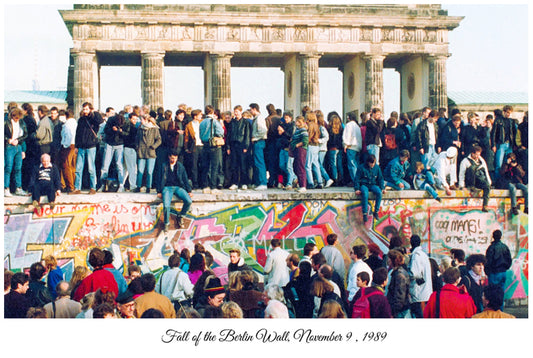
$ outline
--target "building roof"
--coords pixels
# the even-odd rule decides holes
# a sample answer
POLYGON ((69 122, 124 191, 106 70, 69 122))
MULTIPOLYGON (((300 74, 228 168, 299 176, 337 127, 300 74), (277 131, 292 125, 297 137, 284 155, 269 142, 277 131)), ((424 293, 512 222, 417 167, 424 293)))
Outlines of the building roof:
POLYGON ((448 91, 448 96, 451 101, 458 105, 473 104, 528 104, 528 92, 495 92, 473 91, 448 91))
POLYGON ((31 103, 46 103, 51 104, 53 103, 62 104, 66 103, 67 94, 67 90, 49 91, 19 90, 5 90, 4 93, 4 103, 15 102, 20 103, 24 102, 31 103))

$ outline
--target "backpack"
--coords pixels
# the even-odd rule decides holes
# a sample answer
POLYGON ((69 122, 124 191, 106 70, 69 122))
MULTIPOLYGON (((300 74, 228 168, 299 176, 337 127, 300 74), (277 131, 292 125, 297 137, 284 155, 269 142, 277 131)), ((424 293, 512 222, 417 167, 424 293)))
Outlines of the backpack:
POLYGON ((385 149, 392 150, 397 149, 396 137, 394 133, 384 134, 384 145, 385 149))
POLYGON ((477 163, 473 160, 471 158, 467 157, 467 158, 471 164, 466 170, 465 173, 465 184, 467 187, 470 186, 474 186, 476 182, 476 181, 480 180, 482 181, 486 181, 486 177, 485 173, 484 168, 481 161, 477 163))
POLYGON ((357 301, 353 304, 352 314, 351 318, 371 318, 370 311, 370 303, 368 297, 380 294, 383 295, 383 293, 377 290, 367 295, 365 293, 365 286, 361 290, 361 295, 357 301))

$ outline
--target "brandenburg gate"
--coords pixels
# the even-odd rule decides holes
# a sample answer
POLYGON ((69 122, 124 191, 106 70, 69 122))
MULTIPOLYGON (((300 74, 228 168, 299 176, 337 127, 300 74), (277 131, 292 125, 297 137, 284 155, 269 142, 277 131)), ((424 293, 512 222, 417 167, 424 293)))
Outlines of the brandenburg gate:
POLYGON ((367 111, 374 107, 383 108, 383 68, 392 68, 400 73, 401 112, 416 110, 428 105, 434 108, 447 106, 446 61, 450 54, 448 48, 448 32, 458 26, 463 17, 451 17, 438 5, 285 5, 281 4, 233 5, 226 4, 156 5, 74 5, 74 9, 59 11, 73 39, 73 47, 70 51, 69 86, 69 100, 78 114, 82 103, 88 101, 99 107, 100 78, 100 66, 141 66, 142 102, 154 109, 164 105, 164 66, 201 66, 204 70, 205 102, 223 111, 232 109, 230 79, 231 67, 278 67, 284 71, 284 109, 299 113, 305 104, 314 109, 319 108, 319 67, 336 67, 343 73, 343 113, 350 111, 367 111))

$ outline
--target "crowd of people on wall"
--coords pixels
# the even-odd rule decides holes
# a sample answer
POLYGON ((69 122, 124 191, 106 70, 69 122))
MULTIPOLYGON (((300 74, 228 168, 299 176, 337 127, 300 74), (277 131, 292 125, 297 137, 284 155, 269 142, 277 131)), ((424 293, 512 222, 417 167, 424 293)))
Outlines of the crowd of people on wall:
POLYGON ((216 194, 222 189, 263 191, 272 188, 302 191, 337 186, 352 186, 363 202, 363 220, 367 221, 370 215, 377 215, 382 195, 387 190, 424 190, 434 199, 440 201, 439 192, 450 196, 453 190, 468 189, 475 195, 483 194, 482 210, 486 212, 491 188, 508 189, 511 197, 511 215, 518 215, 517 189, 521 190, 525 198, 523 212, 527 214, 528 150, 528 111, 519 122, 511 117, 514 107, 507 105, 482 119, 476 112, 461 113, 454 108, 448 117, 446 108, 434 109, 427 107, 414 114, 392 112, 387 121, 379 107, 363 113, 349 112, 344 120, 335 110, 325 115, 321 110, 304 107, 300 113, 284 112, 269 103, 263 113, 258 103, 252 103, 246 108, 236 104, 232 112, 221 112, 208 104, 204 110, 192 109, 183 103, 175 113, 161 107, 154 111, 147 106, 126 106, 117 113, 111 106, 102 114, 89 103, 83 104, 81 113, 40 105, 35 114, 31 104, 25 103, 19 109, 16 103, 11 103, 5 116, 4 198, 14 195, 33 195, 33 205, 38 206, 44 194, 52 204, 59 194, 94 194, 99 191, 156 193, 169 203, 174 194, 189 207, 193 190, 216 194), (368 203, 369 192, 374 193, 376 200, 373 210, 368 203))
POLYGON ((168 264, 156 275, 150 272, 143 272, 139 266, 131 264, 122 272, 116 269, 112 252, 95 247, 91 249, 88 258, 90 269, 84 266, 77 266, 68 282, 55 257, 49 256, 31 265, 29 274, 4 270, 4 318, 515 318, 504 310, 504 291, 506 287, 506 273, 513 263, 509 249, 502 241, 502 232, 496 229, 492 234, 493 241, 484 254, 475 253, 467 257, 462 249, 453 249, 438 261, 426 254, 419 236, 413 234, 406 243, 398 236, 392 237, 387 253, 383 255, 378 246, 374 243, 355 245, 350 251, 349 266, 340 251, 336 233, 328 234, 324 241, 326 245, 319 250, 315 242, 306 242, 301 255, 284 250, 280 239, 271 239, 266 261, 260 273, 253 263, 248 265, 238 245, 228 249, 227 283, 223 284, 226 278, 213 272, 213 255, 200 243, 194 244, 194 251, 185 248, 168 256, 168 264))

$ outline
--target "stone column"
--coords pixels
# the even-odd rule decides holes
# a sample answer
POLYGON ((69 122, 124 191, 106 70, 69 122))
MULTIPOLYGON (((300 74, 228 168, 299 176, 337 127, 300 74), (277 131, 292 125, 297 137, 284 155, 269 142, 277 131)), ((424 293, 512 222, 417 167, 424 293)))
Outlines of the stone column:
POLYGON ((320 109, 319 82, 319 63, 320 55, 316 54, 300 54, 301 73, 300 96, 301 107, 300 109, 307 105, 313 110, 320 109))
POLYGON ((96 57, 95 52, 85 52, 71 51, 74 65, 73 82, 73 94, 74 114, 77 118, 82 108, 82 104, 85 102, 89 102, 94 105, 95 96, 94 69, 94 64, 96 57))
POLYGON ((227 111, 231 111, 231 59, 233 55, 232 53, 224 53, 218 54, 210 54, 211 66, 211 105, 216 109, 220 109, 221 112, 227 111))
POLYGON ((446 67, 447 56, 443 55, 438 56, 428 56, 429 70, 429 106, 434 109, 437 109, 442 107, 447 108, 448 106, 447 90, 446 67))
POLYGON ((364 56, 365 66, 365 111, 369 111, 373 108, 378 108, 382 111, 384 110, 383 75, 383 62, 386 56, 380 55, 370 55, 364 56))
POLYGON ((142 73, 141 77, 142 99, 143 105, 148 105, 153 110, 163 106, 164 98, 164 52, 142 52, 142 73))

